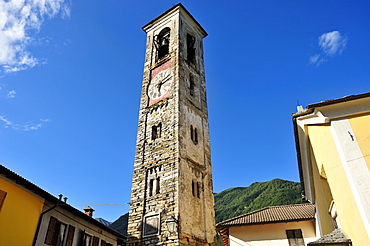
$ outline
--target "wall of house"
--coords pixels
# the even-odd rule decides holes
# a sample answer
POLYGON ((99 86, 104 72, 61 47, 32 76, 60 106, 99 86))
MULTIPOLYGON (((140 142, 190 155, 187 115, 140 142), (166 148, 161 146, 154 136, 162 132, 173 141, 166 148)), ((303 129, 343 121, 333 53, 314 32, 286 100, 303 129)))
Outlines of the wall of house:
MULTIPOLYGON (((36 246, 46 246, 45 241, 49 225, 50 217, 52 216, 62 223, 66 225, 66 229, 63 241, 65 242, 67 237, 68 227, 71 226, 75 227, 72 246, 80 245, 83 235, 81 234, 85 233, 91 236, 95 236, 99 238, 99 245, 101 245, 101 240, 103 240, 107 243, 117 246, 117 237, 109 232, 104 230, 100 227, 88 222, 82 218, 63 209, 62 205, 46 213, 43 217, 39 232, 37 237, 36 246)), ((43 209, 46 210, 54 204, 50 204, 46 207, 43 209)), ((87 218, 89 216, 83 215, 87 218)))
POLYGON ((0 189, 8 193, 7 194, 0 212, 0 244, 5 246, 32 245, 39 217, 41 213, 43 205, 43 200, 28 192, 16 184, 4 179, 0 177, 0 189))
POLYGON ((305 244, 313 241, 317 239, 315 232, 315 224, 314 219, 310 221, 306 221, 283 223, 266 224, 232 227, 230 227, 229 230, 230 246, 238 246, 242 245, 257 246, 289 246, 288 241, 286 233, 286 230, 301 229, 305 244))
POLYGON ((349 117, 349 121, 353 130, 354 130, 355 137, 360 149, 361 149, 362 155, 366 163, 369 172, 370 168, 370 147, 369 136, 370 114, 368 113, 366 114, 365 114, 349 117))
POLYGON ((330 232, 332 219, 328 216, 330 203, 330 198, 334 200, 338 216, 337 219, 339 225, 349 237, 353 241, 354 245, 370 245, 368 229, 369 199, 370 194, 369 185, 370 180, 369 167, 369 144, 370 133, 367 129, 370 123, 370 116, 366 114, 351 116, 349 119, 341 118, 333 120, 329 124, 311 125, 307 127, 311 151, 312 174, 315 188, 315 201, 320 222, 322 235, 326 234, 330 232), (329 190, 324 187, 326 182, 329 190))

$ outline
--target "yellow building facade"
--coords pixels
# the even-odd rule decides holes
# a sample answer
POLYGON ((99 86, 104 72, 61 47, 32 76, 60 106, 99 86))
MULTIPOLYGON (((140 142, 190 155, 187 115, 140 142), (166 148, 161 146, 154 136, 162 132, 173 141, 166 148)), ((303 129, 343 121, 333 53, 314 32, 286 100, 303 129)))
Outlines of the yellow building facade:
POLYGON ((67 199, 62 199, 62 194, 57 198, 44 190, 5 167, 0 164, 0 246, 90 246, 94 245, 107 246, 119 246, 124 245, 125 236, 112 229, 93 218, 91 213, 84 213, 66 203, 67 199))
MULTIPOLYGON (((303 194, 304 198, 315 204, 317 215, 317 235, 323 236, 331 233, 337 228, 343 233, 342 241, 348 245, 363 246, 370 245, 370 129, 370 93, 367 93, 309 105, 304 109, 298 106, 298 112, 293 115, 298 161, 303 194)), ((323 245, 327 243, 334 243, 324 239, 313 245, 323 245)))
POLYGON ((39 219, 44 203, 42 199, 20 187, 18 184, 5 179, 0 176, 0 192, 2 197, 0 211, 0 245, 9 246, 32 245, 39 219))

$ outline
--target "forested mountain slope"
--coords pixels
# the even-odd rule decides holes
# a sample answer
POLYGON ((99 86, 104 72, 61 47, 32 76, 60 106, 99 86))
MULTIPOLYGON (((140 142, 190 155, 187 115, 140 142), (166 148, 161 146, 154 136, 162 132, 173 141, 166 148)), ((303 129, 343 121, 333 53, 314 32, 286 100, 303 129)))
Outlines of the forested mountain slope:
POLYGON ((262 208, 269 206, 275 206, 301 203, 300 183, 278 179, 265 182, 258 182, 254 183, 248 187, 241 187, 231 188, 222 192, 215 194, 215 205, 216 223, 262 208))

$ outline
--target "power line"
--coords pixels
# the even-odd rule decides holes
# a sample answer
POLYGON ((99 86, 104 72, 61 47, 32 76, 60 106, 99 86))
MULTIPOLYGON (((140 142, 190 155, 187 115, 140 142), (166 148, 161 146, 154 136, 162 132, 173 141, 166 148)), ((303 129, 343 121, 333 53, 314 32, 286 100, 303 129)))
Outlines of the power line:
POLYGON ((68 205, 77 206, 103 206, 118 205, 130 205, 130 203, 116 203, 112 204, 70 204, 68 205))

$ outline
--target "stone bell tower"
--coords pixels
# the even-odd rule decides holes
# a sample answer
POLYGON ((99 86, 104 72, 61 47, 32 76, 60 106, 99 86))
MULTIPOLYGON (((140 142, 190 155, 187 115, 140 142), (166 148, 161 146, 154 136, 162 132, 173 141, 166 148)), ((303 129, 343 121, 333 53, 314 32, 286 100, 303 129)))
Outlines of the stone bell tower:
POLYGON ((207 36, 206 32, 185 8, 181 4, 177 4, 143 27, 147 34, 146 51, 139 117, 136 152, 133 175, 128 228, 128 245, 214 245, 215 231, 213 186, 212 181, 212 170, 210 154, 210 143, 208 121, 202 39, 207 36))

